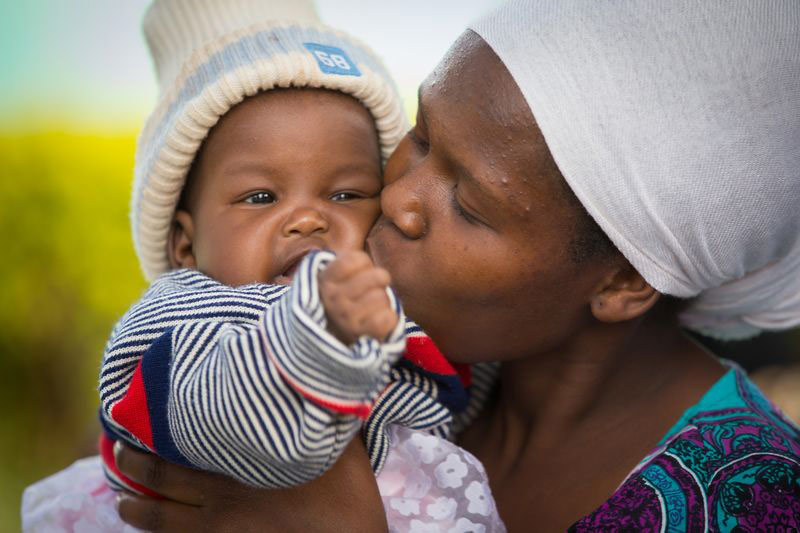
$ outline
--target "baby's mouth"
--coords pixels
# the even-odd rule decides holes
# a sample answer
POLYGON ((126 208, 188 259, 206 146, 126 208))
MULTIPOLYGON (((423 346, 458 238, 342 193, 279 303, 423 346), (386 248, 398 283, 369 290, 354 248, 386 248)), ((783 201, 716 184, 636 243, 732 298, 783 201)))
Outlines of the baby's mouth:
POLYGON ((303 258, 314 249, 306 250, 298 254, 289 260, 281 273, 275 277, 274 282, 275 284, 286 285, 290 284, 303 258))
POLYGON ((297 269, 297 268, 299 264, 302 259, 302 257, 292 263, 282 274, 282 275, 287 277, 292 278, 297 269))

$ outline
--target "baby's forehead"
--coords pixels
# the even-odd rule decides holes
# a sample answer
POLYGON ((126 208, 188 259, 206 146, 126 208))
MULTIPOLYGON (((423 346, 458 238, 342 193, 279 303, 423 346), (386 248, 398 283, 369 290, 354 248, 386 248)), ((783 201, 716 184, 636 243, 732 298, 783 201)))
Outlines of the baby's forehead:
MULTIPOLYGON (((374 123, 370 113, 360 100, 346 93, 334 90, 322 88, 296 87, 288 87, 260 91, 245 98, 221 116, 218 123, 231 119, 227 117, 242 115, 249 120, 272 120, 272 117, 261 114, 257 115, 252 113, 256 109, 266 107, 273 116, 279 113, 292 116, 305 111, 329 112, 334 108, 339 108, 366 117, 374 123)), ((315 124, 308 124, 308 128, 313 128, 315 124)))
MULTIPOLYGON (((327 89, 305 88, 280 88, 257 93, 244 99, 225 113, 210 131, 205 142, 232 141, 230 148, 235 149, 255 140, 270 138, 277 144, 296 142, 301 143, 309 149, 314 149, 320 141, 325 141, 324 133, 328 133, 330 137, 364 142, 363 134, 375 139, 375 151, 380 150, 377 130, 371 113, 359 100, 345 93, 327 89), (330 121, 337 121, 339 127, 332 130, 328 127, 330 121)), ((368 144, 364 144, 364 150, 371 149, 368 144)))
MULTIPOLYGON (((380 173, 381 157, 379 138, 372 115, 358 100, 344 93, 322 89, 289 88, 261 92, 246 98, 223 115, 202 143, 188 176, 188 182, 195 180, 201 175, 203 180, 244 173, 279 176, 289 173, 300 177, 306 170, 309 174, 342 172, 346 171, 380 173)), ((187 183, 186 188, 191 188, 192 183, 187 183)))

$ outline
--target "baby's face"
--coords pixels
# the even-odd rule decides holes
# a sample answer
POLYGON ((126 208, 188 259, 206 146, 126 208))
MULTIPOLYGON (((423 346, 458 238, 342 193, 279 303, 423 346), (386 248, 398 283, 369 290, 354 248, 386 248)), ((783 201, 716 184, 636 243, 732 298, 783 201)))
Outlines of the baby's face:
POLYGON ((255 282, 288 284, 301 257, 313 249, 329 249, 335 252, 363 248, 366 235, 380 213, 381 165, 377 134, 370 113, 355 99, 341 93, 311 89, 272 90, 248 98, 225 115, 212 130, 195 164, 187 204, 191 228, 184 228, 190 238, 194 267, 218 281, 234 286, 255 282))

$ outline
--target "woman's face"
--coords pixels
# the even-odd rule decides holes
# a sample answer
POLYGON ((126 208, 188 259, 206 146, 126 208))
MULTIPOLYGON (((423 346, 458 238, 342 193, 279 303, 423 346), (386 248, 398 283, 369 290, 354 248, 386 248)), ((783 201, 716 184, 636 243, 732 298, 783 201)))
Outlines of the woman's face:
POLYGON ((419 323, 452 361, 471 362, 520 358, 559 346, 591 317, 588 302, 603 273, 589 265, 578 266, 569 258, 569 246, 577 219, 577 208, 567 200, 559 173, 524 98, 501 61, 475 33, 466 32, 420 88, 418 121, 387 164, 382 202, 383 213, 367 241, 376 263, 388 269, 408 315, 419 323))

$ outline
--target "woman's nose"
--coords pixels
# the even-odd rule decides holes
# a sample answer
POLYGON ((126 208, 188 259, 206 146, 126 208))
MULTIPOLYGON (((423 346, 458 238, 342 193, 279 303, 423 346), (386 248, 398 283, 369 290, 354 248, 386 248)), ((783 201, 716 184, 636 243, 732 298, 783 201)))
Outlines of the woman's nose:
POLYGON ((419 194, 411 186, 411 180, 408 176, 393 181, 384 187, 381 194, 381 206, 383 214, 388 219, 409 239, 418 239, 425 235, 427 229, 425 219, 423 215, 423 208, 419 194))
POLYGON ((306 237, 318 233, 323 233, 327 231, 329 227, 326 217, 317 209, 309 207, 298 208, 292 211, 286 221, 283 228, 283 236, 288 237, 294 235, 306 237))

